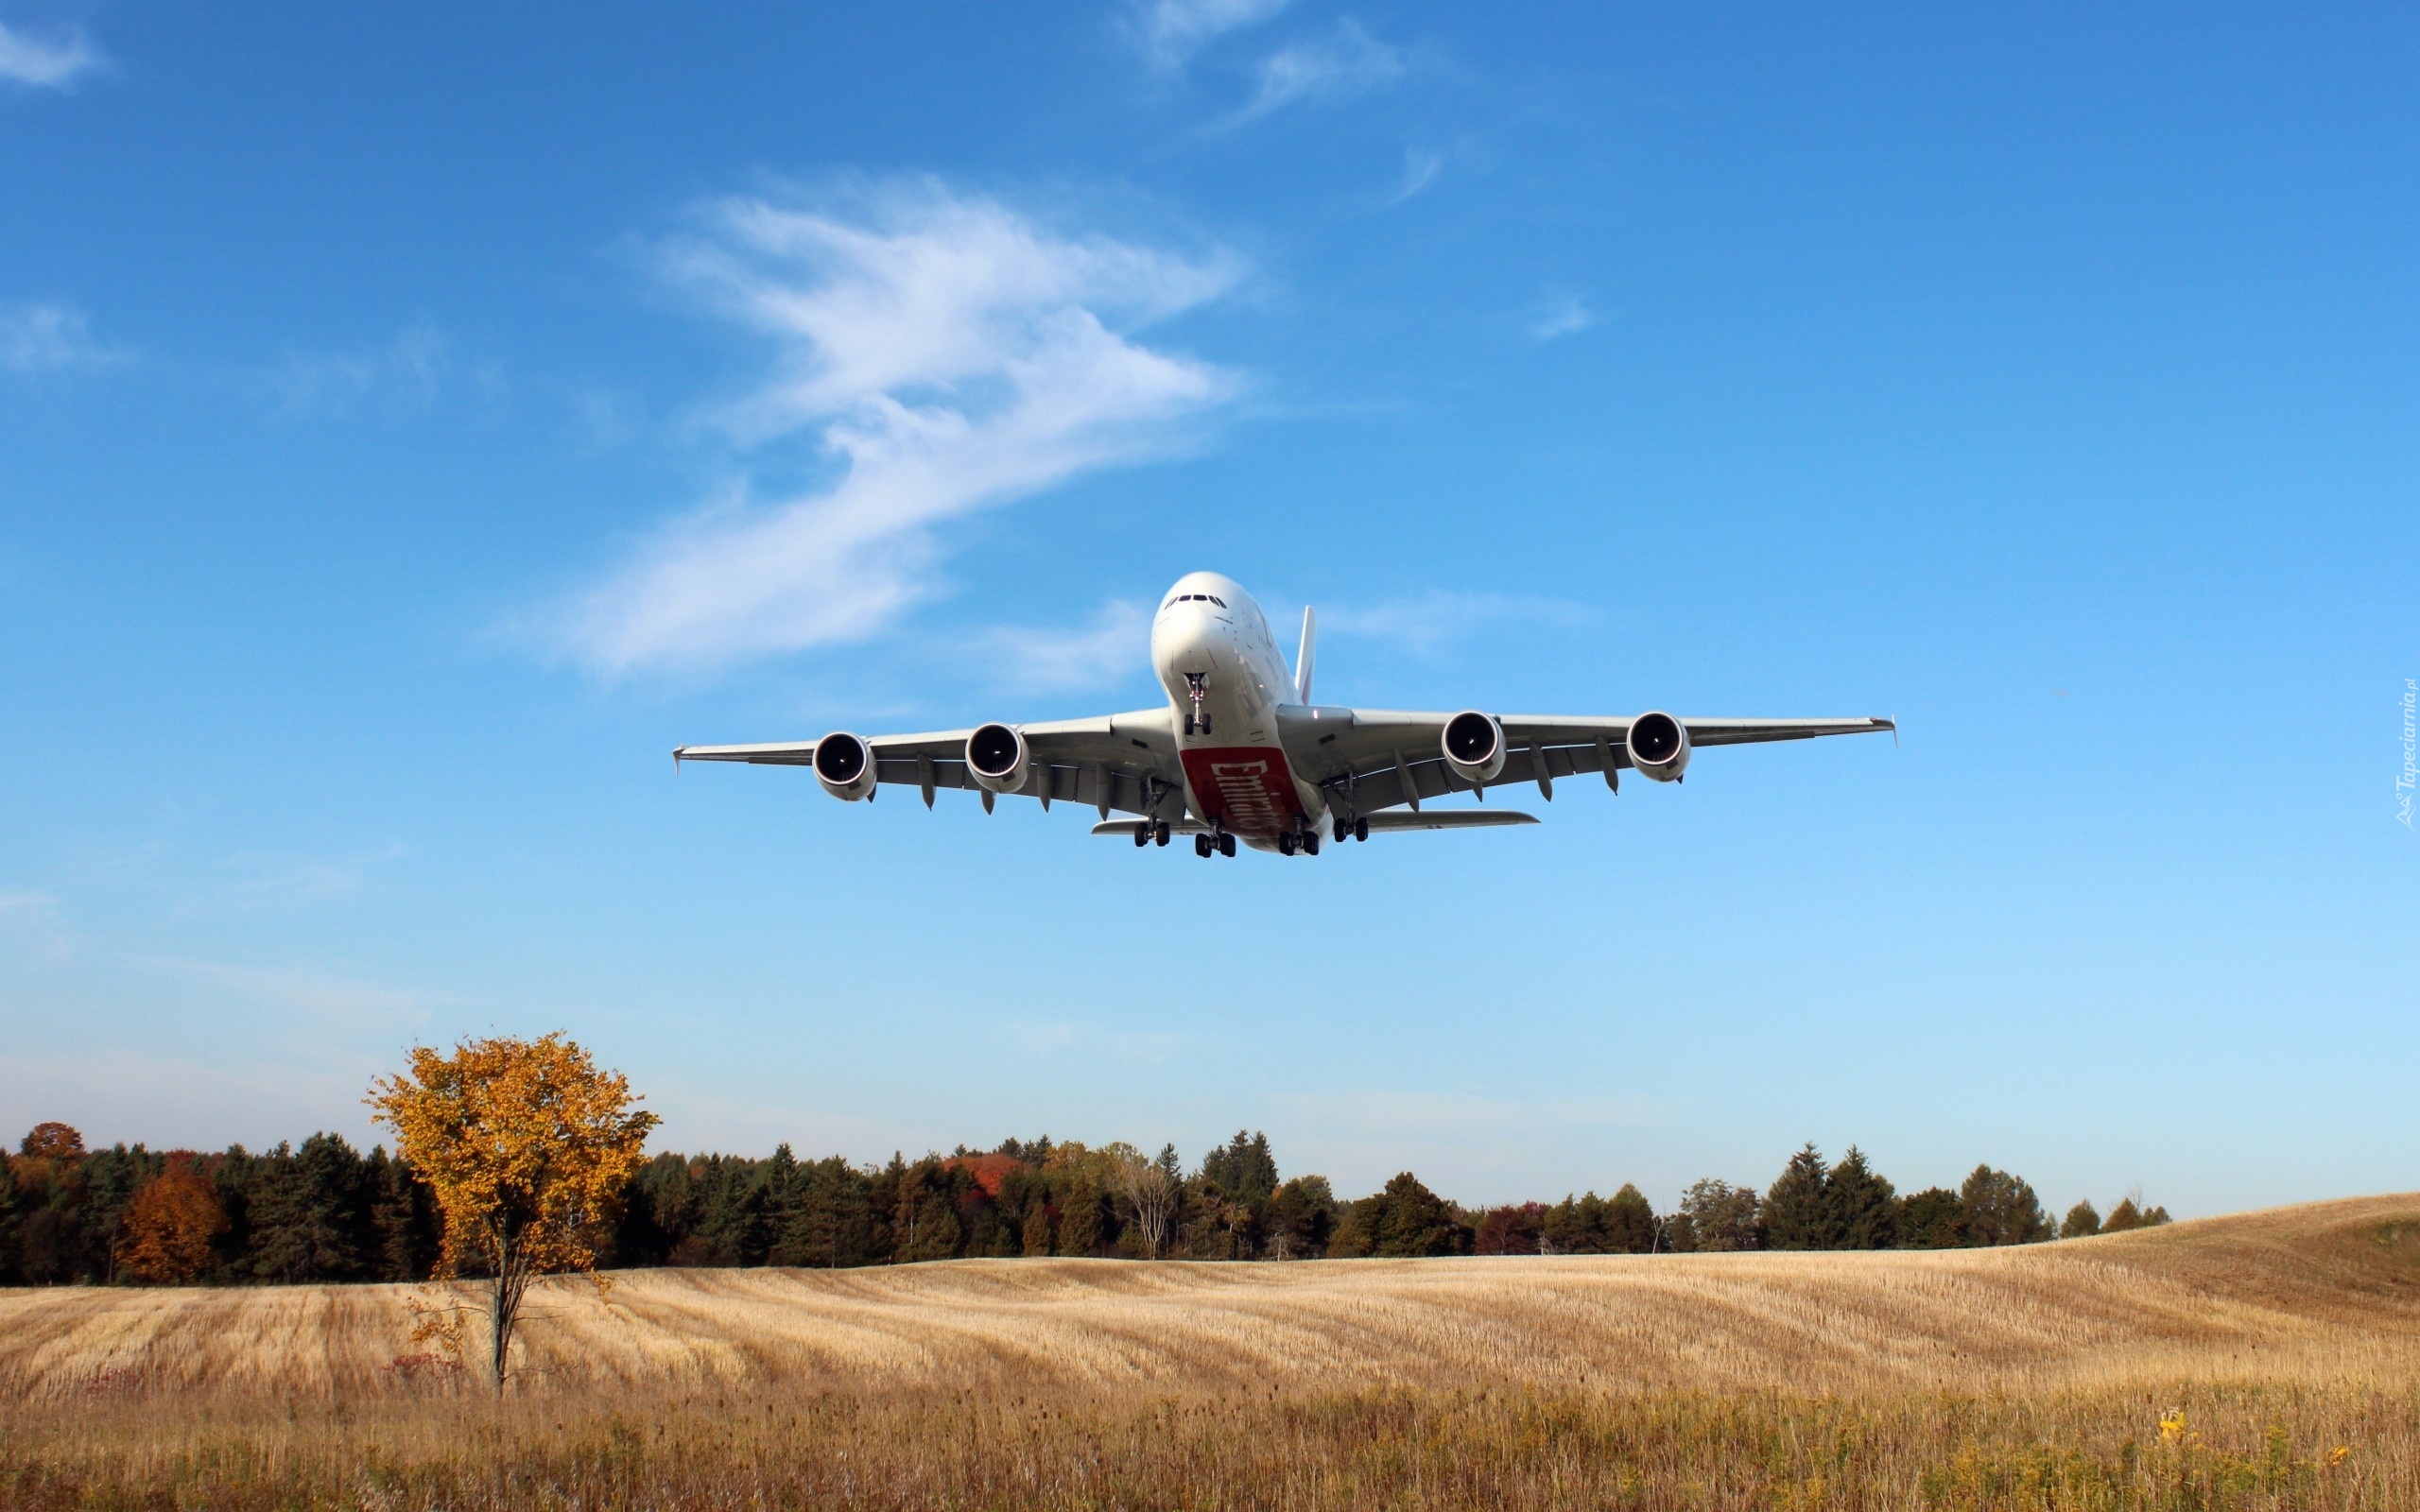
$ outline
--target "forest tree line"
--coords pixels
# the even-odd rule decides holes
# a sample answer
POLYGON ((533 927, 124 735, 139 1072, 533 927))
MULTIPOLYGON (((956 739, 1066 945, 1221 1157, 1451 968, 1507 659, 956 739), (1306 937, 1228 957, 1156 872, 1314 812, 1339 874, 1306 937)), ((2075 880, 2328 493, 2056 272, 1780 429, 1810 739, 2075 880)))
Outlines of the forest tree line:
MULTIPOLYGON (((786 1143, 769 1157, 656 1155, 630 1182, 602 1260, 607 1266, 860 1266, 979 1256, 1062 1256, 1228 1260, 1958 1247, 2031 1243, 2168 1222, 2166 1211, 2121 1200, 2106 1218, 2081 1201, 2055 1226, 2028 1182, 1981 1164, 1955 1190, 1937 1187, 1902 1195, 1854 1147, 1833 1163, 1806 1145, 1764 1190, 1711 1178, 1694 1183, 1674 1211, 1659 1214, 1635 1187, 1476 1210, 1442 1198, 1407 1171, 1366 1197, 1340 1200, 1323 1176, 1282 1177, 1265 1135, 1241 1131, 1187 1171, 1172 1144, 1152 1159, 1121 1143, 1098 1147, 1044 1138, 862 1167, 837 1157, 800 1161, 786 1143)), ((209 1282, 216 1284, 426 1280, 440 1259, 440 1219, 428 1187, 381 1146, 363 1155, 340 1136, 324 1132, 265 1151, 153 1152, 141 1145, 88 1150, 74 1128, 44 1123, 0 1160, 0 1284, 209 1282)))

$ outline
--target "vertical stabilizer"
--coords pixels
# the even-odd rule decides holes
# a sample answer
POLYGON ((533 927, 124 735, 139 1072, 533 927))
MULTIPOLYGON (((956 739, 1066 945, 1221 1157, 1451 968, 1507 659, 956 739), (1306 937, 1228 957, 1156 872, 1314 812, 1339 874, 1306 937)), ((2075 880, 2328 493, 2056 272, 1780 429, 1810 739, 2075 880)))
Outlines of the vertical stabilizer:
POLYGON ((1314 663, 1316 621, 1314 610, 1306 605, 1304 616, 1301 643, 1295 668, 1296 702, 1303 705, 1310 704, 1314 663))

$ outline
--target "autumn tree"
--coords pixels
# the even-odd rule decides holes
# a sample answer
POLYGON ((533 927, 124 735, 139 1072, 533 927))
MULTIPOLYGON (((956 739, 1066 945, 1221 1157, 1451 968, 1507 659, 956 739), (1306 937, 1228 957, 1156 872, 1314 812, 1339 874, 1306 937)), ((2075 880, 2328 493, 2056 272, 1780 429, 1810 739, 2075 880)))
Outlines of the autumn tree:
POLYGON ((87 1152, 80 1133, 71 1125, 55 1121, 37 1124, 22 1140, 20 1149, 21 1155, 33 1159, 62 1161, 81 1159, 87 1152))
POLYGON ((182 1284, 197 1280, 209 1271, 215 1260, 214 1243, 230 1226, 209 1180, 193 1168, 190 1157, 172 1153, 165 1170, 138 1188, 123 1222, 118 1260, 137 1280, 149 1283, 182 1284))
POLYGON ((1693 1183, 1683 1198, 1674 1225, 1676 1247, 1713 1252, 1727 1252, 1757 1249, 1761 1243, 1760 1200, 1753 1187, 1736 1187, 1719 1178, 1706 1178, 1693 1183))
MULTIPOLYGON (((656 1114, 635 1109, 626 1076, 596 1069, 588 1052, 558 1032, 531 1040, 500 1038, 464 1040, 448 1056, 427 1046, 414 1049, 407 1072, 374 1083, 366 1101, 397 1136, 398 1155, 432 1188, 443 1223, 441 1279, 474 1271, 486 1277, 490 1363, 496 1390, 504 1390, 510 1344, 527 1287, 537 1275, 570 1270, 594 1271, 598 1240, 609 1233, 656 1114)), ((430 1332, 458 1339, 430 1319, 430 1332)))
POLYGON ((1168 1242, 1181 1195, 1179 1179, 1169 1169, 1169 1160, 1149 1160, 1129 1147, 1109 1146, 1117 1155, 1115 1190, 1147 1258, 1156 1259, 1168 1242))

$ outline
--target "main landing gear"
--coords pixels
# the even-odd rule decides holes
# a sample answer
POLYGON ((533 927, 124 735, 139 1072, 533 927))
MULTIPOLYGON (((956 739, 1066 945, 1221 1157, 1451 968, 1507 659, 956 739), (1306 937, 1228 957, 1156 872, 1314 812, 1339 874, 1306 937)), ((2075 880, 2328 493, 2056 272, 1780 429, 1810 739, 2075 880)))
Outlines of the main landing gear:
POLYGON ((1197 855, 1206 858, 1215 852, 1231 858, 1236 854, 1237 848, 1235 836, 1230 833, 1220 833, 1215 835, 1208 833, 1197 833, 1195 839, 1197 855))
POLYGON ((1280 835, 1277 844, 1281 855, 1291 856, 1297 853, 1313 856, 1317 855, 1320 846, 1320 837, 1315 830, 1296 834, 1288 833, 1280 835))
POLYGON ((1367 817, 1354 819, 1349 821, 1340 816, 1334 822, 1334 837, 1340 844, 1346 840, 1366 841, 1369 832, 1367 817))
POLYGON ((1138 849, 1151 843, 1164 847, 1170 843, 1171 829, 1169 822, 1162 820, 1138 826, 1134 833, 1134 844, 1138 849))

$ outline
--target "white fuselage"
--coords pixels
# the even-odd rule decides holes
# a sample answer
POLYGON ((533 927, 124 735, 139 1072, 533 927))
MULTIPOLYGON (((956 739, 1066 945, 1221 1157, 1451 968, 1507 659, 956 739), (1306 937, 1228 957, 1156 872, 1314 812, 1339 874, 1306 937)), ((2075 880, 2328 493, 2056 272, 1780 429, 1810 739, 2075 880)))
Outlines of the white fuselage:
POLYGON ((1305 833, 1318 824, 1325 810, 1319 789, 1297 779, 1281 740, 1278 710, 1295 702, 1296 691, 1270 628, 1255 601, 1231 578, 1213 573, 1191 573, 1167 593, 1152 625, 1151 652, 1154 670, 1170 700, 1190 811, 1202 821, 1262 849, 1273 849, 1279 835, 1305 833))

